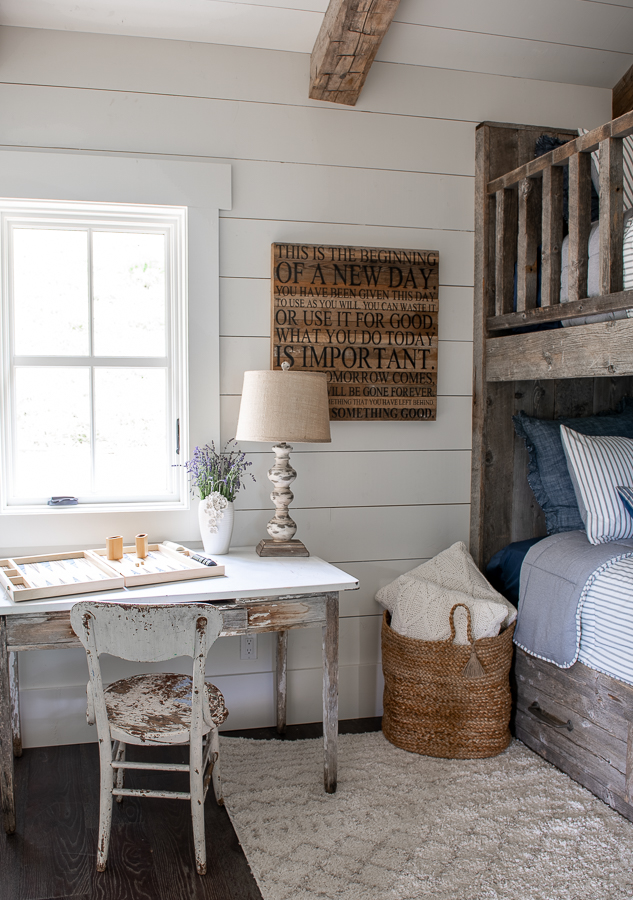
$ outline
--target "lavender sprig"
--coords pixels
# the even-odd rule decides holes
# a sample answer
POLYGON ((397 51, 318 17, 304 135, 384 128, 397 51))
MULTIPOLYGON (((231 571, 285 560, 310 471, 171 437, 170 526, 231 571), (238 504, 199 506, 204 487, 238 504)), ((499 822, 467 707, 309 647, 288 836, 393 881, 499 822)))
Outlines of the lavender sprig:
POLYGON ((246 454, 238 450, 237 446, 227 449, 236 442, 232 439, 225 444, 223 451, 217 451, 214 442, 201 448, 197 446, 191 459, 183 464, 189 475, 192 494, 198 493, 201 499, 205 499, 213 492, 217 491, 229 501, 233 501, 237 493, 244 485, 245 475, 250 476, 255 481, 254 475, 246 469, 253 464, 246 460, 246 454))

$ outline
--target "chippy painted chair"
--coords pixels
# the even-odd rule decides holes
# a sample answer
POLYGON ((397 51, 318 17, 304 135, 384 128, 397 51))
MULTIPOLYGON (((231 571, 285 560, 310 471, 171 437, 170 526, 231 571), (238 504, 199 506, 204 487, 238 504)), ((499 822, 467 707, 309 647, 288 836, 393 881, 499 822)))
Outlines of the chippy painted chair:
POLYGON ((203 604, 135 605, 85 601, 75 604, 71 611, 71 625, 86 649, 89 671, 87 721, 97 725, 100 757, 100 814, 97 871, 105 871, 110 837, 113 795, 119 802, 126 796, 190 799, 197 871, 206 874, 206 854, 203 804, 211 779, 218 804, 223 804, 219 771, 219 742, 217 728, 228 716, 222 695, 214 685, 205 682, 205 665, 208 652, 223 627, 220 611, 203 604), (161 673, 131 676, 103 688, 99 658, 104 653, 128 660, 152 662, 183 656, 193 657, 193 676, 161 673), (190 792, 124 789, 124 769, 140 769, 190 772, 190 792), (127 743, 149 745, 190 744, 190 764, 166 764, 125 761, 125 748, 127 743))

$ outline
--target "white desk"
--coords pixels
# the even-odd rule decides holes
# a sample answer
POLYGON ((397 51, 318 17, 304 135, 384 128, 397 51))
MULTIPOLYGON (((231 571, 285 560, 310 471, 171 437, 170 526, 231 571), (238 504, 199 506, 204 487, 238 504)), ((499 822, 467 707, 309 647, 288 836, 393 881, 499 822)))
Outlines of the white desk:
POLYGON ((358 580, 318 558, 259 558, 253 550, 236 549, 217 560, 226 566, 225 576, 178 583, 142 587, 40 600, 14 602, 0 589, 0 783, 4 827, 8 834, 15 830, 14 757, 22 753, 18 697, 17 651, 72 648, 82 646, 70 626, 70 609, 75 602, 85 599, 141 603, 212 602, 223 614, 223 635, 277 631, 276 678, 277 729, 283 733, 286 721, 286 675, 287 633, 289 629, 321 626, 323 635, 323 684, 324 784, 326 792, 335 793, 337 781, 338 695, 338 627, 339 591, 358 588, 358 580))

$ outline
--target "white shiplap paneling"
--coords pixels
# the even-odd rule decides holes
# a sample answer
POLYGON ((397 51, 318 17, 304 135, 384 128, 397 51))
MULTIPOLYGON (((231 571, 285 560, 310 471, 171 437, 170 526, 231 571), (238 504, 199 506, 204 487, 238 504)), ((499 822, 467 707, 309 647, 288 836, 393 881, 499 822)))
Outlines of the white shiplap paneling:
MULTIPOLYGON (((360 577, 361 589, 341 598, 341 716, 346 718, 380 713, 382 683, 379 662, 380 609, 373 599, 376 589, 457 540, 467 540, 471 400, 474 128, 484 118, 568 126, 596 125, 609 117, 610 96, 607 90, 412 65, 376 63, 357 109, 336 109, 307 100, 308 55, 196 43, 6 28, 0 30, 0 96, 3 144, 213 158, 232 165, 234 207, 220 219, 222 437, 234 435, 243 371, 269 365, 270 243, 280 241, 439 249, 441 298, 438 419, 432 423, 333 423, 331 445, 295 447, 297 475, 294 510, 300 536, 312 551, 360 577)), ((63 652, 22 655, 22 705, 26 745, 95 738, 83 721, 85 662, 80 652, 63 652)), ((240 661, 237 640, 223 639, 214 650, 209 665, 232 710, 227 727, 253 727, 272 723, 272 638, 262 636, 256 661, 240 661)), ((321 716, 319 631, 290 636, 289 721, 312 721, 321 716)), ((238 499, 234 545, 253 545, 263 536, 271 512, 265 473, 270 457, 265 446, 249 445, 259 482, 238 499)), ((50 520, 16 516, 11 524, 11 545, 22 548, 56 544, 50 520)), ((195 529, 180 535, 165 533, 161 516, 129 515, 126 535, 148 530, 154 538, 194 539, 195 529)), ((100 543, 104 531, 85 517, 85 542, 100 543)), ((127 665, 111 661, 108 677, 121 677, 127 665)))

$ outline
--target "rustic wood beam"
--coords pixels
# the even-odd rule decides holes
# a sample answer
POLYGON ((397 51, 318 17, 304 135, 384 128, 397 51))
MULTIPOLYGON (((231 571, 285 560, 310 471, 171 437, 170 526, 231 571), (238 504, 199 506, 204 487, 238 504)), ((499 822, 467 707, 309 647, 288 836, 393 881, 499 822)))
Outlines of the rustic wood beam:
POLYGON ((399 0, 330 0, 325 16, 311 55, 309 98, 349 105, 355 105, 382 40, 388 29, 399 4, 399 0))

